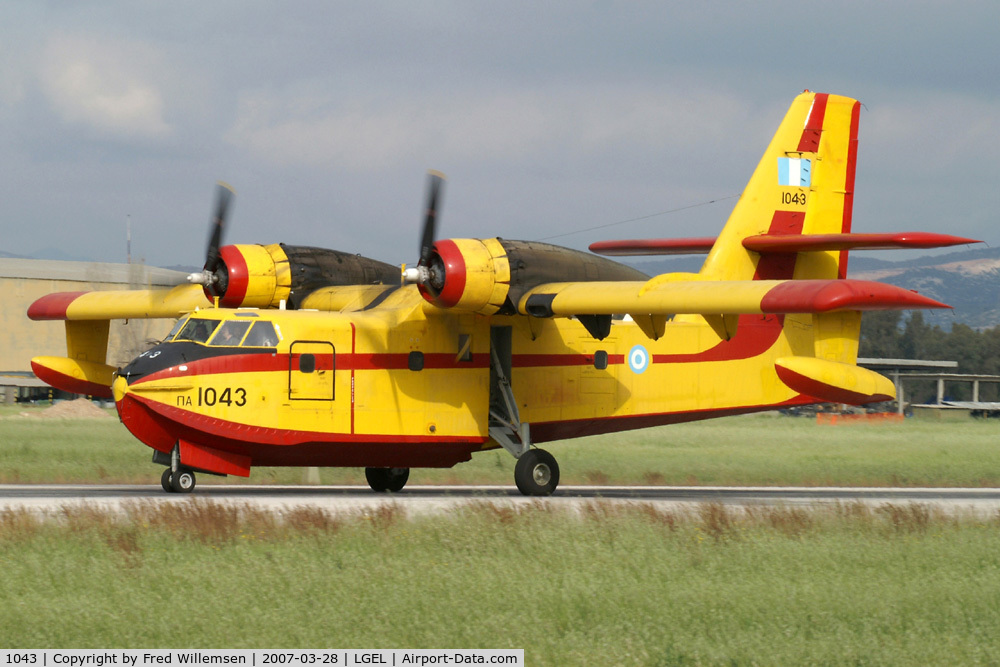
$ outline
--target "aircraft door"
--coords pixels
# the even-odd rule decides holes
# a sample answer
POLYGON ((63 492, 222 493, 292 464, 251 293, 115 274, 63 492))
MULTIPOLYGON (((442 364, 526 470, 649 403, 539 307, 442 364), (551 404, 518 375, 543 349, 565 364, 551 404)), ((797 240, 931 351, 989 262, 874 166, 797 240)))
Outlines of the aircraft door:
POLYGON ((288 397, 290 401, 333 401, 335 397, 334 389, 335 351, 333 343, 320 341, 294 341, 290 347, 288 381, 288 397))

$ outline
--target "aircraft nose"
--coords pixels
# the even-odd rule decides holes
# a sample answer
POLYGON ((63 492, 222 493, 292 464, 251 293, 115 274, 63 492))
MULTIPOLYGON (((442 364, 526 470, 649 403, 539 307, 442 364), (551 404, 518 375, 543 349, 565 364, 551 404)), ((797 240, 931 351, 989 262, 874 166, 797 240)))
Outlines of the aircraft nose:
POLYGON ((120 403, 127 391, 128 387, 128 383, 125 377, 118 375, 114 380, 112 387, 113 396, 116 403, 120 403))

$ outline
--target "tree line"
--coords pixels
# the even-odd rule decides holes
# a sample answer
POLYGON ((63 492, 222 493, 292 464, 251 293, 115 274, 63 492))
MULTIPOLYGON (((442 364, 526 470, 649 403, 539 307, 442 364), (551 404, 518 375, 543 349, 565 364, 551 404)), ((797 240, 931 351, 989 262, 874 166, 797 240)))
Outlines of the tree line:
MULTIPOLYGON (((982 330, 976 330, 964 324, 954 323, 949 331, 925 323, 922 311, 909 311, 905 319, 902 311, 874 311, 865 313, 862 318, 859 348, 859 357, 929 360, 949 360, 958 362, 958 368, 949 372, 1000 375, 1000 326, 982 330)), ((906 383, 907 402, 933 402, 936 398, 936 383, 930 381, 906 383)), ((950 383, 946 385, 946 395, 955 400, 971 400, 972 394, 971 383, 950 383)), ((980 401, 998 401, 998 385, 994 383, 981 383, 979 397, 980 401)))

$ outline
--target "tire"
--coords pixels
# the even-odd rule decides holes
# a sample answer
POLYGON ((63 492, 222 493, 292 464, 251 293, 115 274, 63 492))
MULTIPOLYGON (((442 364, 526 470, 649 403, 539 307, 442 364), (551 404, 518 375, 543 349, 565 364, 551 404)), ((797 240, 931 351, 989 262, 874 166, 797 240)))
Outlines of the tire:
POLYGON ((514 471, 515 483, 519 491, 525 496, 547 496, 552 494, 558 486, 559 478, 559 467, 553 456, 543 449, 530 449, 518 459, 514 471))
POLYGON ((398 492, 404 488, 409 476, 410 468, 372 468, 370 467, 365 469, 365 475, 369 485, 374 491, 379 493, 392 492, 398 492))
POLYGON ((177 493, 191 493, 194 489, 196 485, 195 472, 182 468, 177 471, 177 473, 171 476, 171 489, 177 493))
POLYGON ((171 468, 166 468, 161 476, 161 485, 164 490, 169 493, 175 492, 174 491, 171 485, 171 468))

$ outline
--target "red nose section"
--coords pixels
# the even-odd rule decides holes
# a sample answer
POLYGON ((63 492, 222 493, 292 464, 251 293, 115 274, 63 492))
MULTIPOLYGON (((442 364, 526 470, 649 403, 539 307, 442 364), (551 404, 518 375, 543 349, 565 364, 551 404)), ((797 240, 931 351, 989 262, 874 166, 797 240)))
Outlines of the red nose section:
POLYGON ((141 399, 126 391, 116 403, 121 420, 133 435, 145 444, 157 450, 167 453, 171 452, 176 444, 179 445, 180 461, 182 465, 198 470, 221 474, 248 477, 251 469, 251 457, 222 450, 185 439, 190 429, 185 427, 182 420, 174 421, 160 414, 143 404, 141 399))

